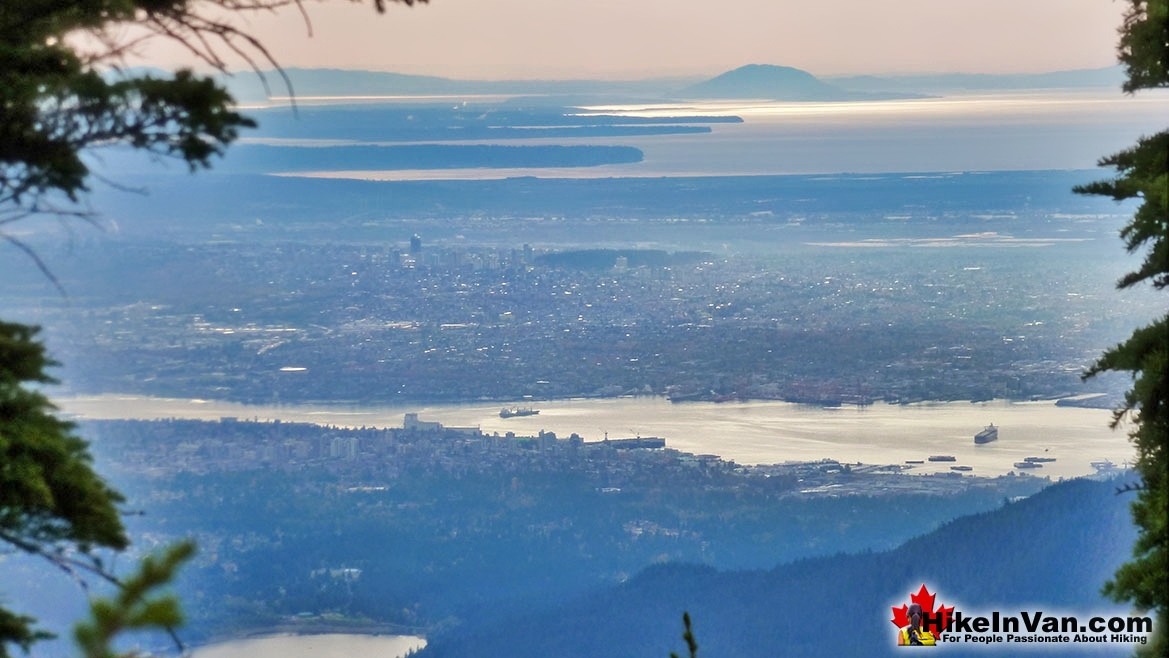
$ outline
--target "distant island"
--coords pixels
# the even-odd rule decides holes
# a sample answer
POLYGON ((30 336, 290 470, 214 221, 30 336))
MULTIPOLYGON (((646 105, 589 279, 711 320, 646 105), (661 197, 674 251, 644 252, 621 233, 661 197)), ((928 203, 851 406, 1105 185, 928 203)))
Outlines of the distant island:
POLYGON ((703 99, 751 99, 828 102, 922 98, 956 92, 1043 89, 1119 88, 1125 76, 1119 66, 1097 69, 1062 71, 1041 73, 997 74, 950 73, 892 76, 847 76, 822 79, 806 71, 793 67, 751 63, 680 90, 676 95, 684 98, 703 99))
POLYGON ((246 102, 293 95, 303 98, 315 96, 413 97, 426 96, 497 96, 522 97, 529 103, 655 102, 676 98, 698 99, 741 98, 798 101, 849 101, 923 97, 955 91, 976 90, 980 91, 1055 88, 1118 88, 1124 76, 1119 67, 1035 73, 1007 74, 950 73, 903 75, 868 75, 821 77, 795 67, 752 63, 702 81, 698 76, 633 80, 465 80, 390 72, 335 69, 288 68, 281 73, 274 71, 236 73, 223 79, 236 99, 246 102))
POLYGON ((897 98, 920 98, 924 95, 909 92, 851 91, 823 81, 806 71, 791 67, 751 63, 681 90, 676 95, 686 98, 709 99, 755 99, 789 101, 836 101, 881 100, 897 98))

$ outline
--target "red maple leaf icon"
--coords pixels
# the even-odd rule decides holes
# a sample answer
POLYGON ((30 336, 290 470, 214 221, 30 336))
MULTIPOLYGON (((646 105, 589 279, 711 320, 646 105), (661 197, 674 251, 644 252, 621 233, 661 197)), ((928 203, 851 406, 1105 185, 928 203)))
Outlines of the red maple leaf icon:
MULTIPOLYGON (((951 616, 954 610, 953 606, 948 607, 941 605, 934 607, 936 595, 930 592, 924 583, 916 594, 910 594, 910 603, 918 604, 924 612, 930 615, 930 623, 926 629, 938 635, 942 633, 950 621, 951 616)), ((909 611, 909 603, 901 606, 892 608, 893 616, 892 623, 899 628, 910 626, 909 611)))

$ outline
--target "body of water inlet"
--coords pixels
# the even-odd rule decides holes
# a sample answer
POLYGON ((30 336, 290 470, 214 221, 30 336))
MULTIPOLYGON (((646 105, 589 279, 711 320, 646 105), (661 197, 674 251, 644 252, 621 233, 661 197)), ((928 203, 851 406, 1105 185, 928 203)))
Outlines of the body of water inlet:
POLYGON ((191 658, 402 658, 412 651, 424 647, 426 643, 423 638, 412 636, 392 636, 341 634, 322 634, 318 635, 276 635, 265 637, 227 641, 198 648, 193 651, 191 658))
POLYGON ((847 463, 890 464, 923 461, 909 466, 912 472, 939 472, 955 465, 972 467, 972 475, 1001 475, 1016 469, 1015 464, 1033 456, 1049 459, 1030 473, 1058 478, 1096 473, 1093 462, 1110 461, 1119 467, 1135 457, 1125 428, 1110 429, 1110 411, 1058 406, 1053 402, 941 402, 900 405, 878 403, 863 407, 828 408, 771 401, 715 403, 707 402, 672 403, 661 397, 582 399, 513 403, 505 406, 530 406, 540 412, 533 416, 500 418, 501 404, 489 403, 399 406, 247 405, 232 402, 105 395, 56 400, 65 412, 79 419, 156 419, 167 418, 273 420, 353 427, 402 427, 404 413, 419 412, 420 418, 452 426, 476 426, 487 434, 513 432, 522 437, 549 430, 564 438, 575 432, 587 441, 650 436, 665 438, 668 447, 697 454, 713 454, 744 465, 832 459, 847 463), (973 436, 991 423, 999 429, 999 440, 976 446, 973 436), (929 462, 929 456, 953 456, 955 461, 929 462))
POLYGON ((743 123, 712 125, 712 133, 667 135, 479 141, 465 143, 622 145, 639 148, 645 156, 641 162, 587 167, 435 169, 296 172, 289 175, 376 180, 430 180, 493 179, 521 176, 552 178, 594 178, 771 175, 788 174, 1040 170, 1053 169, 1093 169, 1100 157, 1130 147, 1140 136, 1162 130, 1169 94, 1158 89, 1129 96, 1116 89, 1046 90, 951 95, 942 97, 900 100, 842 102, 719 101, 585 107, 583 112, 634 117, 739 116, 743 123))

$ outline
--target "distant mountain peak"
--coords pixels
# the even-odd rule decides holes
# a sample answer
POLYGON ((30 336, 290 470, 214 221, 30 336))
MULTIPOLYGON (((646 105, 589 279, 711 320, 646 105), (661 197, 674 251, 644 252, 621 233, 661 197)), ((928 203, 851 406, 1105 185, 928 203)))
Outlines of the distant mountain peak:
POLYGON ((768 64, 747 64, 682 90, 679 95, 698 98, 749 98, 773 100, 812 101, 855 100, 857 95, 822 81, 809 72, 793 67, 768 64))
POLYGON ((781 75, 815 79, 815 76, 808 72, 798 68, 787 66, 768 64, 747 64, 722 74, 717 77, 722 77, 738 75, 762 75, 777 76, 781 75))

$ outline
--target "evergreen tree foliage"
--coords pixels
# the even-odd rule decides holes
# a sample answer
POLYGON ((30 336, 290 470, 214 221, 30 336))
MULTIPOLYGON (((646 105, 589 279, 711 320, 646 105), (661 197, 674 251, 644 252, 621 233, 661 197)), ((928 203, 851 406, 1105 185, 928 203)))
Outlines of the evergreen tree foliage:
POLYGON ((17 324, 0 322, 0 538, 20 549, 32 552, 62 552, 65 545, 72 545, 84 552, 95 546, 122 549, 128 544, 115 506, 122 499, 93 472, 85 442, 73 434, 73 425, 54 416, 55 408, 43 394, 28 385, 53 383, 44 369, 52 364, 45 354, 43 346, 35 340, 36 329, 17 324))
MULTIPOLYGON (((232 16, 291 7, 304 11, 302 0, 23 0, 0 3, 0 225, 38 212, 60 211, 86 190, 91 173, 81 155, 88 149, 119 144, 186 162, 192 169, 204 167, 254 121, 233 110, 231 96, 211 77, 180 68, 168 77, 125 68, 126 58, 137 45, 152 38, 170 39, 182 45, 198 60, 220 72, 228 72, 227 53, 253 64, 277 64, 261 42, 232 23, 232 16)), ((385 0, 372 0, 377 11, 385 10, 385 0)))
MULTIPOLYGON (((128 543, 116 506, 123 499, 94 472, 85 442, 75 435, 73 426, 55 416, 55 408, 35 386, 54 382, 44 370, 53 364, 36 338, 36 328, 0 321, 0 540, 16 550, 45 557, 65 570, 100 570, 93 548, 124 549, 128 543)), ((34 629, 32 619, 0 608, 0 656, 6 656, 5 643, 14 643, 26 651, 33 642, 47 635, 34 629)))
MULTIPOLYGON (((1135 425, 1131 437, 1137 450, 1136 469, 1141 478, 1131 512, 1140 532, 1133 548, 1133 559, 1122 566, 1104 590, 1118 600, 1130 601, 1139 608, 1156 611, 1159 635, 1149 650, 1150 655, 1169 655, 1169 585, 1169 529, 1167 523, 1169 509, 1169 314, 1137 330, 1125 341, 1105 352, 1086 374, 1086 378, 1105 371, 1130 372, 1134 381, 1114 422, 1130 416, 1135 425)), ((1129 253, 1145 250, 1141 266, 1118 281, 1119 289, 1147 283, 1159 290, 1169 287, 1169 129, 1140 139, 1135 146, 1100 160, 1100 166, 1115 168, 1116 177, 1075 188, 1077 192, 1109 196, 1117 201, 1136 199, 1141 204, 1120 234, 1129 253)), ((1126 92, 1169 87, 1169 0, 1130 0, 1120 32, 1119 57, 1127 72, 1126 92)))
MULTIPOLYGON (((688 654, 689 658, 697 658, 698 645, 692 629, 692 624, 690 616, 688 612, 683 612, 683 623, 684 631, 682 637, 686 643, 688 648, 688 654)), ((670 658, 679 658, 679 655, 675 652, 671 652, 670 658)))
POLYGON ((172 629, 182 624, 182 615, 178 600, 172 595, 155 595, 156 590, 167 585, 180 565, 194 554, 194 543, 182 542, 171 547, 160 555, 145 557, 136 573, 122 582, 116 597, 97 599, 90 604, 91 619, 81 623, 75 628, 75 640, 86 658, 115 658, 118 654, 113 646, 119 635, 129 631, 160 628, 172 629))
MULTIPOLYGON (((197 60, 223 74, 228 70, 227 54, 237 56, 257 70, 258 63, 277 64, 262 43, 232 21, 242 14, 290 8, 304 12, 306 0, 5 0, 0 3, 0 239, 26 253, 51 280, 52 276, 31 248, 4 228, 25 218, 46 213, 89 218, 80 203, 93 177, 83 155, 94 149, 118 145, 183 162, 193 170, 206 167, 254 121, 235 111, 232 97, 213 77, 182 69, 163 75, 126 68, 127 56, 138 45, 154 37, 178 42, 197 60)), ((194 548, 179 544, 162 556, 145 560, 133 576, 122 581, 105 568, 98 554, 104 550, 123 551, 129 544, 116 507, 123 500, 93 469, 86 444, 37 387, 54 382, 45 370, 54 365, 36 338, 37 328, 0 321, 0 551, 16 551, 39 556, 79 579, 94 577, 118 585, 119 597, 92 604, 93 619, 78 629, 77 641, 87 656, 113 656, 113 638, 128 629, 169 628, 179 621, 177 602, 155 595, 194 548)), ((29 616, 0 607, 0 658, 7 658, 10 645, 28 651, 35 641, 49 637, 29 616)), ((369 0, 378 12, 384 11, 388 0, 369 0)), ((412 5, 414 0, 389 0, 412 5)))
MULTIPOLYGON (((178 543, 159 557, 146 557, 135 574, 122 581, 105 569, 100 556, 101 549, 123 551, 129 544, 116 506, 123 500, 93 469, 86 442, 74 434, 74 425, 55 416, 56 408, 35 386, 55 382, 45 371, 53 364, 36 338, 37 328, 0 321, 0 542, 14 550, 45 558, 50 563, 75 578, 95 577, 118 586, 118 596, 112 600, 99 599, 91 604, 92 620, 78 627, 77 640, 87 658, 112 658, 114 639, 127 630, 172 629, 182 620, 175 598, 157 595, 157 590, 171 581, 179 565, 194 552, 192 543, 178 543)), ((52 634, 35 627, 36 619, 0 607, 0 658, 8 658, 10 644, 28 653, 36 641, 51 638, 52 634)))

